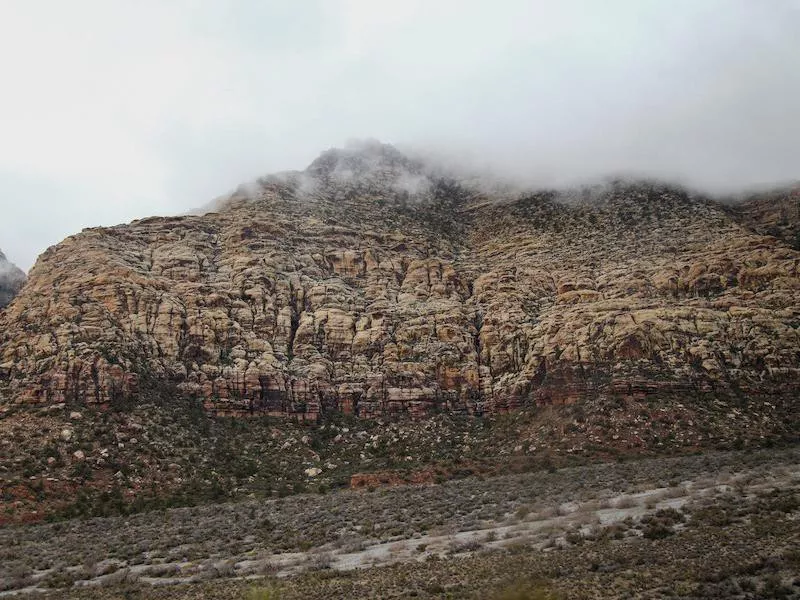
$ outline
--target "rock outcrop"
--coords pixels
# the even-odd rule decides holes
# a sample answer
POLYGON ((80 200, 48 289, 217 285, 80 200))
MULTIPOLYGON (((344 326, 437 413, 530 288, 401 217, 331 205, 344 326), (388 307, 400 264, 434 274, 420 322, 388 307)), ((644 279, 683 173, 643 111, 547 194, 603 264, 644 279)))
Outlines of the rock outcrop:
POLYGON ((26 278, 24 272, 12 263, 8 261, 4 254, 0 250, 0 309, 8 305, 24 284, 26 278))
POLYGON ((44 404, 67 402, 106 404, 133 397, 150 381, 170 381, 185 395, 201 398, 209 411, 226 414, 268 413, 313 420, 327 410, 367 417, 403 413, 419 416, 442 410, 472 414, 505 412, 527 404, 560 404, 600 398, 711 398, 742 403, 754 395, 796 395, 800 387, 800 254, 783 240, 755 230, 747 220, 714 201, 654 182, 616 183, 584 194, 548 192, 497 195, 440 174, 386 146, 374 144, 355 149, 327 151, 304 171, 269 177, 221 202, 216 212, 198 216, 143 219, 123 226, 87 229, 45 252, 33 268, 23 292, 0 316, 0 392, 6 402, 44 404))
POLYGON ((755 195, 731 206, 730 211, 743 222, 759 233, 775 237, 785 242, 796 250, 800 250, 800 184, 788 188, 755 195))

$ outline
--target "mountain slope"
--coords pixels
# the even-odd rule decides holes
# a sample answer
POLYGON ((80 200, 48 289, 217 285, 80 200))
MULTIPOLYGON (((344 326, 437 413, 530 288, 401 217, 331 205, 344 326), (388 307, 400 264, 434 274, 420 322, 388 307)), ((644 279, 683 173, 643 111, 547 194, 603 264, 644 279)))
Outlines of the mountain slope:
POLYGON ((201 216, 146 219, 122 226, 86 230, 42 254, 17 302, 0 317, 5 395, 17 401, 51 404, 67 401, 106 403, 136 394, 143 376, 169 380, 216 412, 266 412, 315 420, 323 411, 341 411, 367 417, 396 413, 425 414, 440 410, 470 413, 501 412, 527 404, 567 403, 601 397, 711 394, 729 399, 797 390, 800 305, 799 253, 774 238, 757 235, 714 202, 656 183, 614 184, 584 201, 563 202, 554 191, 500 201, 452 180, 431 176, 390 147, 374 146, 366 149, 327 152, 304 172, 264 180, 254 196, 233 195, 218 212, 201 216))
POLYGON ((216 212, 203 215, 146 219, 115 227, 87 229, 43 253, 15 301, 0 313, 0 513, 0 521, 38 520, 47 514, 105 513, 156 505, 194 503, 255 494, 282 495, 308 489, 429 481, 476 472, 494 473, 642 453, 673 453, 704 447, 740 448, 798 440, 800 361, 800 254, 781 238, 763 234, 764 219, 683 190, 654 182, 619 182, 575 192, 511 192, 443 175, 387 146, 372 144, 361 148, 327 151, 305 171, 269 176, 217 203, 216 212))

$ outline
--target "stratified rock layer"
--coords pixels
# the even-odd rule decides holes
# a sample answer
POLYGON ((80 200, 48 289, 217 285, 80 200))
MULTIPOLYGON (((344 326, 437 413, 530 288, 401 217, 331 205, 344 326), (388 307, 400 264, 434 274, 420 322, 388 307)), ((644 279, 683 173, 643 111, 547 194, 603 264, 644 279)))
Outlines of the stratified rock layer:
POLYGON ((235 194, 215 212, 201 216, 144 219, 119 227, 87 229, 42 254, 21 295, 0 317, 0 387, 11 402, 50 404, 71 401, 103 404, 135 395, 144 382, 169 379, 185 394, 202 398, 210 411, 268 413, 315 419, 323 411, 340 411, 366 417, 403 412, 418 416, 441 410, 474 414, 503 412, 528 403, 570 403, 590 397, 711 397, 724 399, 797 393, 800 376, 800 254, 780 239, 755 232, 723 206, 673 188, 647 183, 610 185, 588 198, 566 202, 554 192, 500 197, 430 173, 388 146, 374 146, 356 151, 327 151, 305 171, 262 180, 256 192, 235 194))
POLYGON ((0 308, 7 306, 16 295, 22 287, 26 278, 24 272, 7 260, 4 254, 0 250, 0 308))

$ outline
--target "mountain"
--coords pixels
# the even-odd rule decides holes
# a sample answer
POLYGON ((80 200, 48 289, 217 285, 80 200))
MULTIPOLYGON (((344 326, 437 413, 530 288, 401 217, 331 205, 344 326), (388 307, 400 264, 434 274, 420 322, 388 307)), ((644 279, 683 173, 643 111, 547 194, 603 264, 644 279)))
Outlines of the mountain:
POLYGON ((216 214, 146 219, 122 226, 86 230, 45 252, 31 271, 28 287, 2 318, 2 357, 11 396, 30 403, 101 402, 136 394, 141 377, 151 376, 175 382, 182 393, 202 398, 210 411, 286 413, 310 420, 331 409, 366 417, 405 412, 418 416, 437 410, 473 413, 506 411, 527 403, 569 403, 597 396, 711 393, 729 398, 787 388, 798 376, 798 253, 778 239, 757 234, 712 201, 655 182, 616 183, 576 201, 553 192, 524 194, 503 203, 453 180, 433 176, 389 146, 375 144, 364 148, 327 151, 304 172, 265 179, 251 197, 235 193, 216 214))
POLYGON ((21 288, 25 281, 25 275, 23 271, 8 261, 4 254, 0 250, 0 309, 8 305, 21 288))
MULTIPOLYGON (((162 410, 199 402, 205 418, 267 416, 314 423, 345 414, 367 422, 405 416, 471 428, 458 415, 495 416, 520 410, 532 419, 501 434, 469 429, 454 460, 482 461, 489 454, 627 452, 755 444, 796 438, 800 384, 800 255, 788 236, 768 234, 769 197, 736 208, 674 186, 652 181, 616 182, 568 191, 510 191, 451 176, 379 143, 326 151, 305 170, 269 176, 221 200, 210 214, 138 220, 126 225, 87 229, 42 253, 16 301, 0 314, 0 395, 6 431, 17 431, 17 449, 52 443, 56 467, 35 463, 30 474, 86 460, 109 477, 122 465, 138 464, 137 486, 184 484, 193 477, 208 481, 176 443, 177 431, 109 417, 154 401, 162 410), (104 442, 72 440, 70 411, 93 415, 111 431, 104 442), (139 441, 136 451, 122 442, 133 437, 139 441)), ((404 448, 393 433, 381 455, 371 454, 370 437, 354 439, 346 473, 395 465, 423 446, 450 443, 449 434, 438 434, 404 448)), ((287 452, 277 431, 246 450, 256 472, 270 443, 285 469, 287 452)), ((239 439, 231 433, 183 443, 203 456, 239 439)), ((324 451, 336 458, 335 446, 311 446, 294 469, 323 467, 324 451)), ((780 233, 796 226, 797 214, 788 211, 780 233)), ((245 452, 237 447, 218 460, 229 461, 245 452)), ((244 474, 230 487, 247 489, 244 474)), ((20 453, 15 474, 27 463, 20 453)), ((424 427, 407 435, 429 435, 424 427)))

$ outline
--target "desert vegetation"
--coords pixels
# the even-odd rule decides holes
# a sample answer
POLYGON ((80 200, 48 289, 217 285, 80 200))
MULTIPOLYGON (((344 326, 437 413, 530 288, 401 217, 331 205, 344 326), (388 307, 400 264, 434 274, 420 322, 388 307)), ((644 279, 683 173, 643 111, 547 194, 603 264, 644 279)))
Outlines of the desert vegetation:
POLYGON ((135 405, 100 410, 80 404, 36 409, 8 405, 0 413, 0 448, 4 455, 4 468, 0 474, 0 523, 128 514, 149 510, 258 498, 269 499, 304 493, 323 493, 351 487, 365 488, 402 483, 434 483, 478 475, 486 477, 506 473, 520 473, 587 464, 597 460, 620 461, 650 456, 688 454, 702 449, 780 448, 797 440, 793 417, 783 417, 792 405, 750 403, 746 412, 730 418, 728 406, 699 399, 691 409, 668 400, 626 401, 559 407, 529 407, 516 413, 478 419, 443 413, 422 421, 403 419, 359 419, 334 413, 311 425, 273 417, 236 418, 207 415, 199 404, 157 392, 135 405))
POLYGON ((719 452, 672 458, 656 458, 558 468, 490 477, 474 476, 438 483, 347 490, 201 506, 146 511, 133 515, 77 519, 0 529, 0 576, 4 593, 42 591, 56 597, 93 598, 177 598, 210 597, 251 598, 409 597, 472 598, 554 598, 591 597, 601 589, 624 598, 628 595, 691 597, 796 597, 800 585, 797 546, 800 505, 800 449, 719 452))

